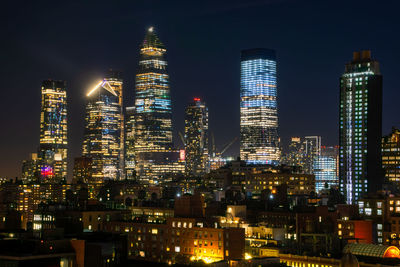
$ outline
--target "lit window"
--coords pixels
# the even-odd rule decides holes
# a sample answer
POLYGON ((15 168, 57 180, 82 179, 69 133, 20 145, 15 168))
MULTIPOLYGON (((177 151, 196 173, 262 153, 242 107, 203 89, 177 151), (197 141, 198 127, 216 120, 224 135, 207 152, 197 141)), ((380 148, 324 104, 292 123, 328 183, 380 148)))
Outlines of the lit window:
POLYGON ((180 252, 180 247, 179 246, 175 246, 175 252, 180 252))

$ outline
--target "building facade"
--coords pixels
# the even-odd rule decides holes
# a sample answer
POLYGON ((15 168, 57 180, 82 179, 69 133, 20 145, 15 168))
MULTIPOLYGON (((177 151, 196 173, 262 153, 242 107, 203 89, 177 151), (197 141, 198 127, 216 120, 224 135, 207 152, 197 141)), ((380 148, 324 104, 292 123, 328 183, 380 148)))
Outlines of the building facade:
POLYGON ((278 131, 277 96, 276 55, 274 50, 266 49, 252 49, 242 51, 241 56, 240 111, 241 116, 240 121, 240 158, 250 163, 263 164, 277 164, 280 159, 280 153, 278 131))
POLYGON ((338 147, 325 147, 325 146, 321 148, 321 155, 314 159, 313 168, 313 172, 315 176, 316 187, 316 192, 318 193, 326 187, 328 189, 332 187, 336 188, 339 184, 338 173, 338 147))
POLYGON ((382 77, 380 73, 378 61, 372 59, 370 51, 364 51, 360 52, 354 52, 353 60, 345 66, 345 71, 340 80, 340 111, 339 115, 340 119, 339 125, 340 159, 340 188, 348 203, 353 203, 365 193, 377 191, 382 186, 381 157, 382 106, 382 77))
POLYGON ((131 180, 132 180, 136 179, 135 164, 135 107, 128 107, 127 106, 125 114, 126 116, 125 127, 125 171, 126 179, 131 180))
POLYGON ((165 59, 166 48, 155 33, 152 26, 150 27, 140 48, 139 66, 136 76, 135 119, 135 162, 136 174, 141 182, 151 184, 155 184, 159 182, 165 172, 169 172, 172 167, 172 163, 177 161, 179 157, 179 151, 173 150, 172 135, 172 117, 169 78, 167 71, 167 62, 165 59))
POLYGON ((208 138, 208 109, 204 103, 198 98, 194 98, 194 101, 185 109, 185 159, 186 163, 185 170, 186 174, 194 176, 200 176, 209 171, 209 161, 208 138))
POLYGON ((46 80, 42 82, 41 93, 41 105, 40 128, 40 138, 39 153, 41 178, 42 182, 59 182, 67 178, 67 148, 68 144, 67 137, 67 105, 66 82, 62 81, 46 80))
POLYGON ((304 139, 304 162, 303 171, 306 173, 313 173, 313 161, 321 155, 321 136, 305 136, 304 139))
POLYGON ((87 157, 92 159, 92 179, 89 183, 99 184, 106 180, 116 180, 121 178, 121 167, 120 163, 121 147, 121 122, 122 111, 120 103, 120 94, 122 91, 122 81, 115 86, 116 81, 110 82, 107 78, 103 80, 87 94, 87 98, 83 147, 83 156, 87 157))
POLYGON ((384 170, 385 174, 385 181, 393 182, 396 186, 400 186, 400 130, 392 127, 392 131, 389 135, 382 137, 382 166, 384 170))

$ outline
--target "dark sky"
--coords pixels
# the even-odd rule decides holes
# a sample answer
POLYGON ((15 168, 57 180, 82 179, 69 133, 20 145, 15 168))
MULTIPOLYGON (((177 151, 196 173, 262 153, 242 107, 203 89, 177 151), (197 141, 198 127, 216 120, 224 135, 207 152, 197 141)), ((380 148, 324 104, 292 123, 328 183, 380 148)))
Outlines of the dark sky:
MULTIPOLYGON (((20 176, 21 161, 37 149, 39 136, 40 86, 43 79, 60 79, 68 81, 69 137, 69 161, 79 155, 83 132, 83 124, 85 92, 111 68, 124 71, 126 104, 132 105, 134 93, 134 77, 137 64, 138 48, 148 27, 152 25, 167 47, 175 132, 183 129, 184 106, 195 96, 202 97, 209 107, 210 128, 215 134, 217 147, 221 147, 239 134, 239 68, 240 50, 261 47, 276 49, 278 57, 278 94, 280 135, 285 143, 290 136, 321 135, 324 145, 335 145, 338 141, 338 112, 339 78, 355 50, 371 49, 373 55, 381 64, 381 70, 384 77, 383 130, 386 135, 393 125, 400 126, 398 105, 399 93, 398 71, 400 59, 400 26, 398 1, 331 1, 261 0, 235 1, 213 0, 185 1, 147 0, 109 1, 14 1, 2 4, 0 9, 2 37, 0 44, 1 75, 0 122, 0 177, 20 176)), ((226 154, 237 155, 239 146, 237 142, 226 154)), ((177 137, 176 144, 182 145, 177 137)))

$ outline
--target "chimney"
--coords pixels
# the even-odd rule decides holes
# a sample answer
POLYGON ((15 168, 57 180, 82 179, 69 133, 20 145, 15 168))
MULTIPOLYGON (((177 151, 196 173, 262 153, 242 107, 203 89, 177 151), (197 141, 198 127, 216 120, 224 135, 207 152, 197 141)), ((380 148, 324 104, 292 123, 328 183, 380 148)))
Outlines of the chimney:
POLYGON ((362 53, 362 59, 371 59, 371 51, 369 50, 363 50, 362 53))
POLYGON ((360 52, 356 51, 357 52, 353 52, 353 61, 359 61, 360 59, 360 52))

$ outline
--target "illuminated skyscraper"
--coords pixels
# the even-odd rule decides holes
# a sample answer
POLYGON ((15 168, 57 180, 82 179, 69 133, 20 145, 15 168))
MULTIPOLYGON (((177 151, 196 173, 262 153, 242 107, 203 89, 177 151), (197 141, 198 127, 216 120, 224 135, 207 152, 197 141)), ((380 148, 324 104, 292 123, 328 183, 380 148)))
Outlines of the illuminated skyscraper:
POLYGON ((328 189, 332 187, 337 187, 339 182, 338 179, 338 147, 327 147, 323 146, 320 155, 315 157, 313 161, 313 174, 315 175, 316 191, 318 193, 325 188, 326 184, 328 187, 328 189))
POLYGON ((46 80, 42 82, 41 95, 40 135, 39 156, 41 164, 41 177, 43 182, 59 182, 67 178, 67 106, 66 83, 65 81, 58 81, 46 80))
POLYGON ((206 103, 201 102, 199 98, 194 98, 194 101, 186 108, 185 113, 185 138, 186 166, 185 170, 188 175, 196 176, 200 176, 206 173, 209 169, 208 135, 208 109, 205 104, 206 103))
POLYGON ((276 58, 275 51, 268 49, 251 49, 242 51, 241 56, 241 74, 240 95, 241 99, 240 106, 240 112, 241 116, 240 125, 240 157, 249 163, 262 164, 275 164, 279 162, 280 158, 280 153, 278 131, 277 98, 276 58))
POLYGON ((313 161, 321 155, 321 137, 319 136, 305 136, 304 141, 304 161, 303 172, 308 174, 312 174, 313 172, 313 161))
POLYGON ((135 143, 135 108, 133 107, 127 107, 126 110, 126 125, 125 129, 126 133, 125 144, 125 165, 126 179, 127 179, 131 180, 136 178, 135 169, 135 149, 134 151, 135 143))
POLYGON ((387 181, 391 182, 400 187, 400 130, 393 127, 392 131, 389 135, 382 137, 382 166, 385 172, 385 182, 387 181))
POLYGON ((159 39, 151 26, 148 30, 140 49, 139 67, 136 76, 135 118, 135 150, 136 174, 142 182, 151 184, 158 183, 163 174, 174 170, 169 170, 169 166, 179 158, 179 152, 173 150, 172 137, 172 124, 171 103, 169 81, 169 77, 167 71, 167 63, 164 57, 166 52, 165 46, 159 39))
POLYGON ((340 188, 348 203, 353 203, 366 193, 376 191, 382 187, 381 156, 382 105, 382 78, 379 68, 379 63, 371 58, 370 50, 361 52, 354 52, 353 60, 345 66, 345 71, 340 80, 340 133, 339 137, 340 145, 340 188))
POLYGON ((121 178, 121 165, 120 161, 121 157, 123 144, 121 144, 123 126, 121 101, 122 87, 122 80, 118 78, 105 78, 94 88, 87 94, 87 99, 84 136, 83 145, 83 156, 88 157, 92 159, 92 181, 89 183, 97 184, 101 183, 105 180, 109 179, 113 180, 121 178))
POLYGON ((281 161, 285 161, 283 163, 289 166, 293 166, 303 168, 304 164, 304 145, 300 137, 292 137, 288 148, 288 152, 285 155, 283 160, 281 161))

